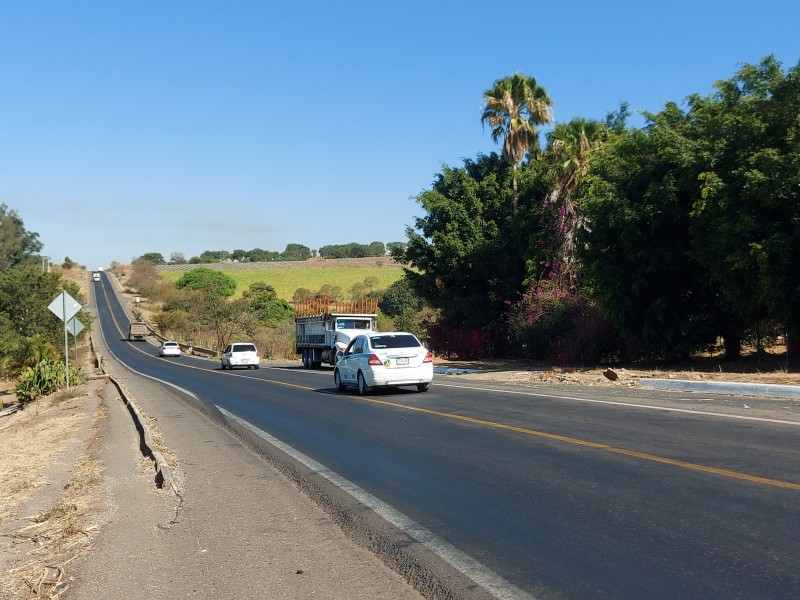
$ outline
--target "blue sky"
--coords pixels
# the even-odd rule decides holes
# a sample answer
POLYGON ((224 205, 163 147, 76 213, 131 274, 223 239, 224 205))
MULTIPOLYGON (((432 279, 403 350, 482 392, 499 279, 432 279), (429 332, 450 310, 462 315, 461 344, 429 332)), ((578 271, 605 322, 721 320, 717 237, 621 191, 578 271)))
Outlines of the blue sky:
POLYGON ((497 149, 480 123, 481 97, 494 80, 518 71, 536 78, 554 100, 556 122, 579 116, 601 119, 625 100, 633 110, 655 111, 692 93, 711 94, 714 81, 732 77, 740 65, 774 54, 787 69, 800 61, 800 3, 794 1, 725 1, 520 3, 417 1, 395 3, 338 1, 119 2, 0 0, 0 201, 20 214, 27 230, 39 233, 44 255, 59 263, 66 256, 90 268, 133 259, 147 252, 182 252, 188 258, 205 250, 261 248, 280 252, 291 242, 315 249, 328 244, 404 241, 406 228, 423 211, 413 198, 430 185, 443 164, 459 166, 463 159, 497 149))

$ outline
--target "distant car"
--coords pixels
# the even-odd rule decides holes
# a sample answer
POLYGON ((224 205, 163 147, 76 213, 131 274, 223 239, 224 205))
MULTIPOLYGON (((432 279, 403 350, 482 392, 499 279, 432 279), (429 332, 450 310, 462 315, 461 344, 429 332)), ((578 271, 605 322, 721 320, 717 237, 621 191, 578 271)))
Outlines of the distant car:
POLYGON ((242 367, 258 369, 260 364, 260 358, 254 344, 250 343, 232 343, 225 348, 221 360, 221 367, 223 371, 227 368, 242 367))
POLYGON ((406 386, 415 386, 419 392, 427 391, 433 377, 432 355, 413 334, 404 332, 368 332, 355 337, 339 357, 334 369, 334 382, 338 391, 343 391, 349 386, 356 386, 360 395, 368 394, 375 388, 406 386))
POLYGON ((100 276, 99 272, 95 272, 94 274, 93 272, 93 281, 95 282, 99 282, 100 280, 100 276))
POLYGON ((171 341, 163 341, 160 346, 159 351, 159 357, 174 356, 181 356, 181 351, 180 346, 177 342, 171 341))

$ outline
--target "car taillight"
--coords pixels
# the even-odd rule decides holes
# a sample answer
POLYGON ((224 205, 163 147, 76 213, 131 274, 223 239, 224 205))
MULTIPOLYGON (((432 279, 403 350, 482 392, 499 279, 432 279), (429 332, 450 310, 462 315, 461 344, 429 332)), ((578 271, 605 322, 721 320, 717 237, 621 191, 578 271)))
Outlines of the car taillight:
POLYGON ((425 358, 423 359, 423 363, 431 363, 432 361, 432 355, 430 351, 429 350, 426 354, 425 358))
POLYGON ((374 354, 373 354, 369 357, 368 362, 368 364, 372 366, 382 366, 383 362, 374 354))

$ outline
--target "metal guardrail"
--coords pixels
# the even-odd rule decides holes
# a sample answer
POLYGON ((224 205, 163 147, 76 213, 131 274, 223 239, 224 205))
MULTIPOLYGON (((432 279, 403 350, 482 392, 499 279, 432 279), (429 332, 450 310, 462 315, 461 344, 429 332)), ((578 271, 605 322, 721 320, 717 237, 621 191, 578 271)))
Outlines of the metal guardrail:
MULTIPOLYGON (((219 356, 218 352, 214 350, 206 348, 195 346, 193 344, 189 344, 178 342, 182 352, 192 355, 197 355, 211 358, 215 358, 219 356)), ((149 324, 146 324, 150 335, 161 342, 169 340, 169 339, 156 332, 149 324)))

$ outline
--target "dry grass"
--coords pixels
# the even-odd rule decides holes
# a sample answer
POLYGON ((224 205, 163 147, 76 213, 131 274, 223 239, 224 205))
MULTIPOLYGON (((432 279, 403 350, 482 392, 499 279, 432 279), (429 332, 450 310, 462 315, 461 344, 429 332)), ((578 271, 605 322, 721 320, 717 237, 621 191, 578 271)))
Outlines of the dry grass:
POLYGON ((86 409, 85 385, 79 397, 79 388, 41 400, 0 422, 0 483, 0 535, 12 542, 11 553, 0 557, 6 571, 0 574, 0 598, 57 598, 67 589, 66 568, 89 544, 100 518, 104 495, 101 490, 101 468, 92 458, 101 420, 106 414, 102 407, 94 413, 89 437, 84 441, 86 429, 84 420, 89 418, 86 409), (47 472, 53 465, 61 465, 70 476, 62 489, 52 489, 46 480, 47 472), (30 515, 22 513, 28 504, 36 501, 38 493, 46 497, 46 507, 30 515))

